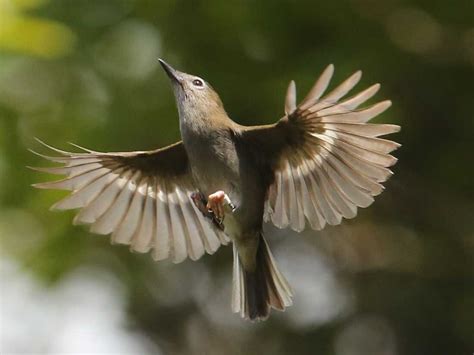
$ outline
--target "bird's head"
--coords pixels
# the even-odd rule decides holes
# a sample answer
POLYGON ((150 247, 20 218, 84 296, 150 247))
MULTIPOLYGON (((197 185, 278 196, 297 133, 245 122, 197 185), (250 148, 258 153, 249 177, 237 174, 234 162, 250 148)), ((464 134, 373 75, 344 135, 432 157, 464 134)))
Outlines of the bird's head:
POLYGON ((167 74, 171 81, 179 112, 181 117, 190 117, 195 118, 199 117, 204 118, 212 116, 217 113, 225 113, 222 102, 215 90, 203 79, 197 76, 181 72, 175 69, 163 60, 159 59, 160 63, 167 74))

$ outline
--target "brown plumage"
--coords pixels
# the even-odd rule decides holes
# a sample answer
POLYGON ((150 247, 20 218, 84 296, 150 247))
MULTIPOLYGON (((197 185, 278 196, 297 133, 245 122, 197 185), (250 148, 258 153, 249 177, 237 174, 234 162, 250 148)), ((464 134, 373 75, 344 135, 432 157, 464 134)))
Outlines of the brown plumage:
POLYGON ((101 153, 82 148, 83 153, 70 153, 46 146, 60 155, 55 157, 38 155, 63 166, 50 168, 32 168, 42 172, 65 175, 65 179, 33 185, 39 188, 72 190, 71 195, 53 205, 53 209, 80 209, 73 223, 91 225, 91 231, 100 234, 110 234, 113 242, 130 245, 131 249, 140 252, 151 252, 155 260, 170 258, 177 263, 188 257, 195 261, 206 252, 212 254, 223 244, 233 241, 234 263, 232 310, 251 320, 265 319, 272 308, 281 310, 292 304, 292 290, 278 269, 262 233, 262 221, 270 221, 278 227, 302 231, 307 225, 318 231, 327 224, 336 225, 344 218, 355 218, 358 207, 368 207, 383 190, 382 183, 393 174, 389 169, 397 160, 390 154, 400 144, 378 137, 399 131, 396 125, 366 123, 390 107, 390 101, 383 101, 365 108, 358 108, 379 91, 378 83, 349 98, 343 98, 360 80, 361 72, 357 72, 323 97, 334 70, 332 65, 327 67, 303 101, 297 106, 295 83, 290 82, 285 101, 285 116, 273 125, 246 127, 237 124, 229 118, 216 92, 201 78, 177 71, 160 61, 172 82, 178 108, 183 141, 155 151, 122 153, 101 153), (218 191, 223 191, 237 209, 233 211, 219 204, 217 209, 212 203, 220 202, 218 191), (206 203, 213 208, 211 214, 204 207, 206 203), (225 210, 224 218, 216 218, 225 210))

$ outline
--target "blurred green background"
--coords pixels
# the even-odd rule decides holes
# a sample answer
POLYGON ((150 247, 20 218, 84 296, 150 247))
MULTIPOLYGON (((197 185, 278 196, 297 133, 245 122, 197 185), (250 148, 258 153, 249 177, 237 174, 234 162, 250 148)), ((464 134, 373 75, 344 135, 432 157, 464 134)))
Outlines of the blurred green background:
POLYGON ((474 280, 473 276, 474 218, 473 137, 474 69, 474 5, 472 0, 443 1, 439 0, 248 1, 56 0, 0 0, 0 353, 244 354, 333 354, 337 355, 470 354, 474 351, 474 280), (231 248, 222 248, 214 255, 176 265, 166 262, 154 263, 148 255, 130 254, 125 246, 111 247, 108 238, 89 234, 85 228, 71 226, 73 213, 51 213, 47 208, 64 193, 34 190, 29 184, 51 178, 28 171, 26 165, 43 165, 27 148, 42 151, 34 136, 65 150, 69 141, 102 151, 146 150, 179 140, 177 113, 167 77, 158 65, 157 57, 164 58, 178 69, 206 77, 220 94, 231 117, 243 125, 273 122, 282 116, 285 87, 294 78, 301 98, 327 63, 336 64, 335 84, 361 68, 365 74, 359 89, 381 81, 382 87, 377 99, 392 98, 394 106, 376 121, 401 124, 402 132, 391 137, 404 145, 394 154, 400 159, 385 191, 369 209, 360 210, 358 218, 320 232, 307 231, 301 235, 264 226, 279 266, 296 290, 295 304, 284 313, 274 312, 267 322, 254 324, 243 321, 230 311, 231 248))

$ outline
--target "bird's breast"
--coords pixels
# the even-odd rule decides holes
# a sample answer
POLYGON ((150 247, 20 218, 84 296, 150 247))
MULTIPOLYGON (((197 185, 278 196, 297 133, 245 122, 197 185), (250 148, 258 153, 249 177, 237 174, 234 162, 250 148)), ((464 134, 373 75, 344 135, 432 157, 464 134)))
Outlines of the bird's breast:
POLYGON ((203 134, 197 134, 194 132, 187 132, 187 134, 183 134, 183 141, 188 155, 192 173, 197 186, 203 194, 208 195, 217 191, 221 190, 225 192, 232 198, 239 199, 238 193, 240 184, 239 161, 235 148, 231 139, 225 132, 214 131, 210 131, 203 134))

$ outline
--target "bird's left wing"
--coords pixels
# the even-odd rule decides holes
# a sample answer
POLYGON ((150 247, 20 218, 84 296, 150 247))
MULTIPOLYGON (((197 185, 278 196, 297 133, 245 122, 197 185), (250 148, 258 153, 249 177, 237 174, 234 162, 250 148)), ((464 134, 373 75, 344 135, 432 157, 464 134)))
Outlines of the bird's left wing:
POLYGON ((50 161, 63 164, 59 167, 37 168, 32 169, 50 174, 67 175, 63 180, 34 184, 36 188, 69 190, 73 192, 67 197, 53 205, 52 209, 66 210, 71 209, 81 209, 74 219, 74 224, 90 224, 92 232, 99 234, 112 234, 111 242, 130 245, 132 251, 147 252, 153 248, 152 256, 156 260, 171 258, 175 263, 182 262, 188 255, 193 261, 199 258, 206 252, 212 254, 219 248, 220 244, 226 244, 228 239, 223 232, 214 227, 190 199, 191 193, 196 192, 189 170, 187 154, 181 142, 153 151, 117 153, 105 153, 88 150, 80 147, 86 153, 71 153, 51 147, 40 142, 60 155, 53 157, 35 153, 50 161))
POLYGON ((340 224, 342 218, 352 218, 356 216, 357 207, 368 207, 373 201, 375 196, 383 191, 382 183, 393 174, 388 168, 398 160, 389 154, 400 144, 378 137, 399 131, 399 126, 387 124, 371 124, 367 122, 384 111, 391 105, 390 101, 383 101, 364 108, 358 108, 378 91, 380 85, 376 84, 351 97, 342 99, 360 80, 361 72, 357 72, 323 97, 334 70, 331 64, 326 68, 304 100, 296 107, 296 90, 293 80, 289 85, 285 102, 285 116, 275 125, 256 127, 245 132, 248 141, 255 145, 259 161, 267 161, 272 172, 266 201, 264 218, 281 228, 290 226, 293 230, 300 231, 304 228, 306 219, 314 230, 321 230, 326 224, 335 225, 340 224))

